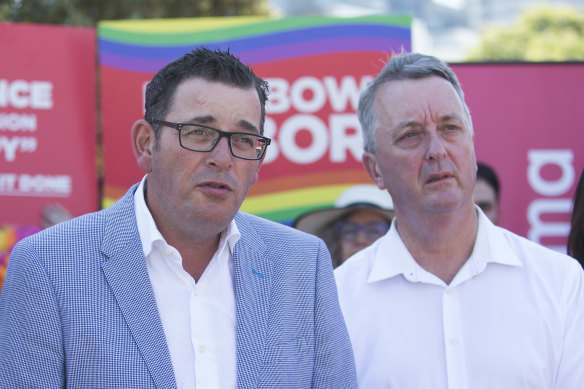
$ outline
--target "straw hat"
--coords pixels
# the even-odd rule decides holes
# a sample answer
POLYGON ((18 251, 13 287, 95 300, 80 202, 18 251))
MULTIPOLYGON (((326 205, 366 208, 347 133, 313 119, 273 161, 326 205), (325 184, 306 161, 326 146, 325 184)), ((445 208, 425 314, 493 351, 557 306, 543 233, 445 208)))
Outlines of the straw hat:
POLYGON ((394 217, 394 209, 392 200, 388 192, 380 189, 377 186, 364 184, 350 187, 341 193, 336 200, 334 207, 325 208, 307 212, 297 217, 292 227, 314 235, 319 235, 326 226, 348 214, 363 209, 375 211, 390 220, 394 217))

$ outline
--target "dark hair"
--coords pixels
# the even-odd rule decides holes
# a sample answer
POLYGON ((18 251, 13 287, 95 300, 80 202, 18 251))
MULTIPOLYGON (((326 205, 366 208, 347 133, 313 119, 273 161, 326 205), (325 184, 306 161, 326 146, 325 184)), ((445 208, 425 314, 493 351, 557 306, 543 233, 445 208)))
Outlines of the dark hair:
POLYGON ((574 201, 571 219, 571 229, 568 237, 567 250, 568 254, 576 259, 584 266, 584 171, 583 169, 574 195, 574 201))
POLYGON ((499 200, 500 194, 500 183, 497 175, 493 168, 486 164, 481 162, 477 162, 477 180, 481 179, 491 186, 495 193, 497 201, 499 200))
POLYGON ((245 89, 254 87, 257 91, 261 107, 260 131, 262 135, 265 118, 265 106, 268 94, 268 86, 266 81, 256 76, 252 70, 227 50, 223 51, 219 49, 213 50, 203 47, 199 47, 167 65, 156 74, 146 87, 145 120, 152 124, 157 138, 159 134, 159 126, 152 123, 156 119, 164 119, 169 112, 175 92, 179 84, 187 79, 196 78, 201 78, 207 81, 217 82, 245 89))
POLYGON ((416 53, 407 53, 403 52, 393 54, 387 63, 361 96, 359 101, 358 112, 359 120, 363 131, 364 145, 365 150, 371 152, 375 152, 376 148, 375 138, 376 118, 374 107, 374 100, 377 89, 382 85, 390 81, 414 79, 420 79, 432 76, 438 76, 448 81, 454 88, 461 102, 468 117, 471 133, 473 130, 470 112, 465 102, 463 92, 456 76, 446 63, 434 57, 416 53))

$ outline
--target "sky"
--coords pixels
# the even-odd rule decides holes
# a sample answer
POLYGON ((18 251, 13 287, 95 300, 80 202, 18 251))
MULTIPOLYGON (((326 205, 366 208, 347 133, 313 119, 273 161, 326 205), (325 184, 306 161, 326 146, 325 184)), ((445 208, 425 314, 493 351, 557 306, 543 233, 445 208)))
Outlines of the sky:
POLYGON ((467 0, 433 0, 435 3, 453 8, 459 9, 463 7, 465 5, 466 1, 467 0))

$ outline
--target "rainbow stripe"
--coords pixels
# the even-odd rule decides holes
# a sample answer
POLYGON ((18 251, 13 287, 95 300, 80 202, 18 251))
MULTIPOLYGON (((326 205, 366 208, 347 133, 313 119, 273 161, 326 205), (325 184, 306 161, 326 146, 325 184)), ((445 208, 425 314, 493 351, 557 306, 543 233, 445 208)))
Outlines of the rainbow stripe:
POLYGON ((316 209, 330 207, 341 192, 351 186, 359 184, 372 184, 364 169, 354 169, 335 172, 324 172, 291 176, 282 178, 262 179, 251 189, 241 207, 242 211, 287 224, 291 224, 295 218, 305 212, 316 209))
POLYGON ((154 73, 168 63, 199 45, 204 45, 209 48, 229 48, 244 62, 251 65, 319 54, 372 51, 386 52, 404 49, 410 51, 411 44, 410 29, 411 17, 403 14, 393 16, 373 16, 343 19, 322 17, 274 19, 258 17, 209 18, 191 19, 165 19, 133 21, 112 21, 100 22, 98 28, 100 59, 101 65, 133 72, 154 73))

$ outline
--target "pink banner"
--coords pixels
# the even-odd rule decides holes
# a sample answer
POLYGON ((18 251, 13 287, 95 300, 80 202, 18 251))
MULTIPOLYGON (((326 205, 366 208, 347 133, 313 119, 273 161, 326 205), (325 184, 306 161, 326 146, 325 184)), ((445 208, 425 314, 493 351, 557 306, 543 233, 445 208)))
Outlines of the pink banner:
POLYGON ((584 155, 581 150, 584 143, 584 111, 581 107, 584 96, 584 63, 561 63, 541 64, 460 64, 452 66, 461 81, 473 119, 477 159, 488 163, 497 171, 501 182, 501 225, 522 236, 564 252, 568 234, 573 194, 584 165, 584 155))
POLYGON ((40 228, 41 211, 46 205, 60 204, 74 216, 97 210, 99 204, 96 166, 95 30, 88 28, 10 24, 0 24, 0 51, 2 55, 0 62, 0 286, 6 266, 8 251, 15 242, 40 228))
POLYGON ((1 204, 0 223, 39 224, 40 208, 49 203, 60 203, 75 215, 97 210, 98 204, 96 165, 95 33, 94 29, 52 26, 0 24, 0 50, 3 54, 0 64, 0 200, 1 204))

